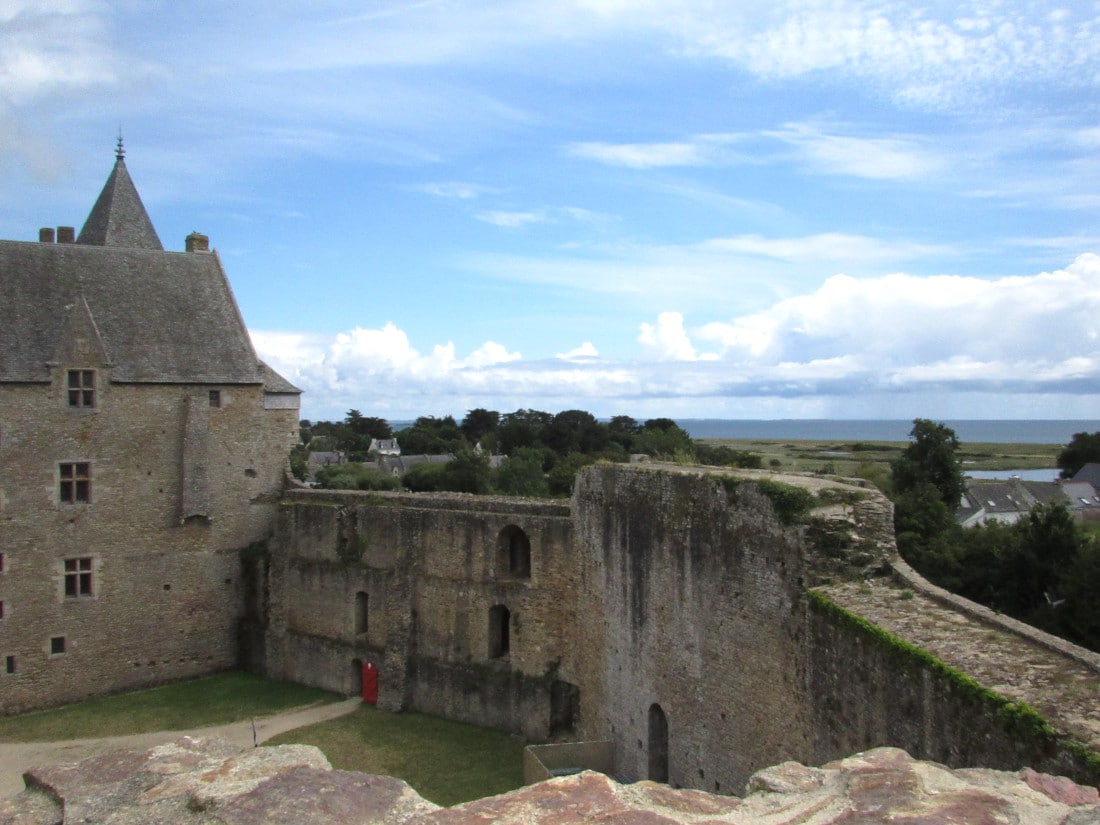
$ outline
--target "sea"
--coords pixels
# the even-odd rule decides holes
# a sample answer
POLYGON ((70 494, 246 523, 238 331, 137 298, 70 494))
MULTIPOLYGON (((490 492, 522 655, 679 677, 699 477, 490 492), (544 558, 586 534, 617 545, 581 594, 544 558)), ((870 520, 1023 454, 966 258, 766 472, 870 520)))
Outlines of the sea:
MULTIPOLYGON (((912 420, 868 419, 785 419, 763 420, 739 419, 677 419, 676 423, 696 439, 776 439, 856 442, 861 441, 906 441, 913 426, 912 420)), ((950 427, 962 443, 1051 444, 1066 445, 1077 432, 1100 432, 1100 420, 1022 420, 943 420, 938 422, 950 427)))

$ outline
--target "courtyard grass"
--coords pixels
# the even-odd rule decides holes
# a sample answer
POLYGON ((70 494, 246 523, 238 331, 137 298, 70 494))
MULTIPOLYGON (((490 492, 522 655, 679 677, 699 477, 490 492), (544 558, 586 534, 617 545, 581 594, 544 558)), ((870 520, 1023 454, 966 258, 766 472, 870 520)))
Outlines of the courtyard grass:
POLYGON ((269 740, 266 744, 311 744, 321 749, 335 768, 398 777, 406 781, 423 797, 439 805, 448 806, 513 790, 523 785, 522 759, 524 740, 508 734, 412 712, 390 713, 364 704, 351 715, 291 731, 269 740))
POLYGON ((58 708, 0 719, 0 741, 11 742, 51 741, 125 735, 166 730, 179 730, 231 723, 264 716, 313 703, 336 701, 344 697, 330 692, 291 683, 271 680, 248 673, 233 671, 212 676, 143 690, 97 698, 58 708))

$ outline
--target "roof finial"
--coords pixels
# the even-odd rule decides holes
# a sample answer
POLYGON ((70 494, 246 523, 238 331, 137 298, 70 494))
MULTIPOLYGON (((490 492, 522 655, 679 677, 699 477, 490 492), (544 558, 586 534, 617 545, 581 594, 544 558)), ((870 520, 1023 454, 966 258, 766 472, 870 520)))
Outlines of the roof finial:
POLYGON ((125 150, 123 144, 123 138, 121 126, 120 126, 117 140, 116 153, 116 161, 122 161, 125 155, 125 150))

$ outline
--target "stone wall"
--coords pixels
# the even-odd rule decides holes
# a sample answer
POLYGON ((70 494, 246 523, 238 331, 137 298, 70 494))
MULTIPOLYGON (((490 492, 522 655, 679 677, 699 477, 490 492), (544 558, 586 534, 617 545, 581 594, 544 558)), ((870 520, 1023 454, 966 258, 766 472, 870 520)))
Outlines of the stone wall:
POLYGON ((755 769, 790 758, 805 758, 811 749, 802 557, 798 534, 778 522, 767 499, 748 481, 731 494, 716 476, 605 467, 585 473, 575 493, 577 541, 584 563, 582 600, 587 644, 576 665, 582 688, 583 736, 613 741, 616 773, 624 779, 665 778, 674 785, 720 792, 738 792, 755 769), (653 759, 666 737, 668 757, 653 759))
POLYGON ((260 385, 221 387, 221 407, 210 410, 208 386, 114 384, 98 373, 94 408, 68 407, 60 369, 53 384, 7 384, 0 388, 0 551, 4 557, 0 581, 0 713, 9 713, 226 669, 238 662, 236 623, 242 604, 237 550, 269 535, 284 477, 287 452, 296 432, 296 410, 264 410, 260 385), (59 462, 87 463, 90 467, 90 501, 70 504, 59 501, 59 462), (65 561, 90 559, 90 591, 66 596, 65 561), (201 513, 183 522, 187 487, 201 489, 201 513), (182 455, 199 448, 204 456, 201 479, 188 472, 182 455), (188 425, 188 408, 204 411, 188 425))
POLYGON ((284 497, 270 563, 266 669, 272 675, 348 693, 359 691, 359 663, 370 662, 379 668, 379 703, 385 708, 418 710, 543 738, 555 727, 555 703, 573 695, 562 684, 563 649, 572 637, 576 569, 568 504, 452 495, 373 494, 297 491, 284 497), (518 570, 512 570, 510 538, 528 555, 518 570), (508 617, 504 627, 492 624, 494 612, 508 617), (503 633, 507 633, 507 650, 499 650, 503 633))

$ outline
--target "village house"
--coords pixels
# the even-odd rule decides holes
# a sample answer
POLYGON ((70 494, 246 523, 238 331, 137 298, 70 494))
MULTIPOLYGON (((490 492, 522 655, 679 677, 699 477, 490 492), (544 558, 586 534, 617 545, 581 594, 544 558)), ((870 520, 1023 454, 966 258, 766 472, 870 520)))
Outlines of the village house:
POLYGON ((268 537, 286 475, 288 449, 297 439, 300 392, 256 356, 218 255, 202 234, 191 233, 183 251, 165 251, 128 172, 120 138, 113 168, 80 233, 68 226, 40 230, 37 241, 0 241, 0 586, 0 714, 202 674, 237 664, 236 630, 241 598, 239 550, 268 537))

